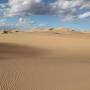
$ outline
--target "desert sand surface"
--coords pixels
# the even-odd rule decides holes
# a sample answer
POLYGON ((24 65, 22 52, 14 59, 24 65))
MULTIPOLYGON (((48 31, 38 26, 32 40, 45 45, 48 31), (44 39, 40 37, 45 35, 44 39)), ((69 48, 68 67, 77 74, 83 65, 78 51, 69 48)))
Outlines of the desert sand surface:
POLYGON ((0 90, 90 90, 90 33, 84 33, 72 31, 61 31, 57 30, 55 31, 51 31, 45 30, 47 31, 42 31, 22 32, 16 32, 5 34, 0 33, 0 90))

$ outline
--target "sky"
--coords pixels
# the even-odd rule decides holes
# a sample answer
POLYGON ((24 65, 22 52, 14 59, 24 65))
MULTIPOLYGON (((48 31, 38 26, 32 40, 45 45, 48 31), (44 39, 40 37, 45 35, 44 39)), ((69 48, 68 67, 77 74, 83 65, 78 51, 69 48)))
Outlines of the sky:
POLYGON ((90 0, 0 0, 0 29, 8 29, 17 28, 21 29, 23 28, 28 29, 28 28, 45 27, 62 27, 71 28, 79 30, 90 30, 90 0))

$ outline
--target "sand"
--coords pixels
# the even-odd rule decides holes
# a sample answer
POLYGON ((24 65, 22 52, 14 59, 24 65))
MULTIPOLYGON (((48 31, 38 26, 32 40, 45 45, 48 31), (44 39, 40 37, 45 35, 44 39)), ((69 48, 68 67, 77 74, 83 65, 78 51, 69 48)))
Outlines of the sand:
POLYGON ((33 32, 21 32, 4 34, 0 34, 0 90, 89 90, 90 88, 90 35, 89 33, 71 32, 67 32, 63 33, 59 31, 51 31, 41 32, 35 31, 33 32))

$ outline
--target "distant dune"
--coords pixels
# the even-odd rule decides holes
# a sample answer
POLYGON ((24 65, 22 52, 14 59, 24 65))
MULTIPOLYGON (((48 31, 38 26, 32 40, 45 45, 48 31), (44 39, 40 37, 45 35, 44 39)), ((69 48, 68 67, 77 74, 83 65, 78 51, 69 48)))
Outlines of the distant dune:
POLYGON ((6 34, 2 31, 0 34, 0 90, 89 90, 90 88, 90 41, 90 33, 79 32, 71 29, 59 28, 55 29, 51 28, 48 29, 38 30, 29 31, 25 32, 19 32, 15 30, 9 31, 8 30, 6 34))

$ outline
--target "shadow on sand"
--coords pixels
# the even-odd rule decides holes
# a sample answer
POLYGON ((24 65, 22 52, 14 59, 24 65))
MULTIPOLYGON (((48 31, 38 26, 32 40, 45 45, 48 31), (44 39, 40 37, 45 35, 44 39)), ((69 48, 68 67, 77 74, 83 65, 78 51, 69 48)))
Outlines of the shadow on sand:
POLYGON ((0 43, 0 60, 5 59, 19 58, 39 58, 43 56, 44 56, 44 55, 46 52, 47 51, 40 48, 32 47, 31 47, 19 45, 13 44, 4 43, 0 43))

